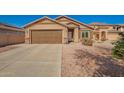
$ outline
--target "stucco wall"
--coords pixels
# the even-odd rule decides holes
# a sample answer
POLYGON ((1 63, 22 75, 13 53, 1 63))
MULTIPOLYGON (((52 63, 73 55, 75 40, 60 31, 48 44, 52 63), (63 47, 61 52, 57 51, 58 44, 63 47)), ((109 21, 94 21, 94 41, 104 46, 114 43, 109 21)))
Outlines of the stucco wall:
POLYGON ((107 39, 110 40, 115 40, 119 39, 119 37, 118 33, 114 32, 116 33, 112 32, 109 32, 107 35, 107 39))
POLYGON ((85 26, 74 21, 70 20, 66 18, 59 18, 61 19, 57 19, 57 21, 66 25, 71 28, 71 27, 76 29, 73 30, 75 30, 74 33, 75 34, 74 37, 74 42, 78 42, 82 40, 82 34, 81 36, 82 32, 82 31, 86 31, 87 30, 91 32, 90 34, 91 36, 90 37, 92 38, 92 34, 93 30, 85 26), (71 23, 74 25, 72 25, 68 24, 71 23), (74 23, 75 24, 73 24, 73 23, 74 23), (79 28, 80 28, 80 29, 79 30, 79 28))
POLYGON ((31 43, 31 31, 34 30, 61 30, 62 32, 62 43, 66 43, 66 39, 68 35, 67 30, 67 28, 63 26, 49 20, 43 20, 45 21, 41 21, 37 23, 36 23, 25 28, 25 42, 27 43, 31 43))
POLYGON ((14 31, 6 29, 0 29, 0 46, 4 46, 12 44, 23 43, 24 43, 25 39, 24 41, 25 38, 23 37, 25 36, 24 33, 25 32, 19 31, 14 31))

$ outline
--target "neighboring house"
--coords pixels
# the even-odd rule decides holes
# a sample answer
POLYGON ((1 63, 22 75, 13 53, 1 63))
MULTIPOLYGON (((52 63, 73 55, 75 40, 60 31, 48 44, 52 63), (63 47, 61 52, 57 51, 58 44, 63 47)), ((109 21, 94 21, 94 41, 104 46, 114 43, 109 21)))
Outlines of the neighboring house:
POLYGON ((25 32, 25 39, 26 43, 37 44, 57 44, 73 42, 77 42, 81 41, 83 37, 90 38, 91 40, 93 35, 92 35, 94 28, 92 28, 92 27, 85 24, 77 21, 73 19, 66 16, 61 16, 59 17, 54 20, 50 18, 46 17, 41 18, 24 26, 25 32))
POLYGON ((13 26, 7 25, 9 24, 0 23, 0 46, 6 46, 7 45, 20 43, 24 43, 25 39, 24 41, 25 37, 24 39, 25 36, 25 33, 23 29, 13 26))
POLYGON ((117 40, 119 37, 119 33, 124 31, 124 25, 115 25, 102 23, 94 22, 96 23, 91 23, 90 26, 94 28, 95 32, 94 30, 93 39, 96 41, 100 41, 111 40, 109 41, 117 40))
POLYGON ((118 25, 118 30, 121 30, 119 31, 124 32, 124 24, 118 24, 119 26, 118 25))

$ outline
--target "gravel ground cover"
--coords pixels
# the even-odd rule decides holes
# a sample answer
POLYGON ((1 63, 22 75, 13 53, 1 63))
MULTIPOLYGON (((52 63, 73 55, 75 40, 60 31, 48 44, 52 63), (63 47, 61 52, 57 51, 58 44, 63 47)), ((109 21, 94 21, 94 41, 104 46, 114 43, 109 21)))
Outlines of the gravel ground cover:
POLYGON ((124 62, 123 62, 120 60, 119 60, 112 58, 111 54, 111 50, 113 46, 110 42, 105 42, 101 43, 96 43, 92 46, 85 46, 80 43, 74 44, 76 43, 68 44, 63 45, 63 49, 62 63, 62 71, 61 75, 64 77, 113 77, 124 76, 124 62))

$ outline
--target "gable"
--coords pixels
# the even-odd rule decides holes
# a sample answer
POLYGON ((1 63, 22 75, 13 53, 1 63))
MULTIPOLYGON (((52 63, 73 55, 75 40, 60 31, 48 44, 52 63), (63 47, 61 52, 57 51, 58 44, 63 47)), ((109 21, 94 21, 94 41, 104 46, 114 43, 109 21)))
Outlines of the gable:
POLYGON ((47 17, 44 17, 44 18, 36 20, 30 23, 29 23, 23 27, 25 28, 36 25, 47 24, 56 24, 61 26, 66 27, 66 26, 58 22, 47 17))
POLYGON ((58 23, 59 22, 62 23, 66 25, 71 24, 79 26, 79 24, 75 22, 73 22, 73 21, 68 19, 64 17, 60 17, 62 18, 56 19, 58 23))
POLYGON ((70 23, 65 24, 69 27, 75 27, 80 26, 75 24, 70 22, 70 23))
POLYGON ((65 17, 58 19, 60 20, 67 20, 67 18, 63 18, 65 17))
POLYGON ((67 24, 67 23, 71 22, 75 24, 80 26, 81 27, 91 29, 93 30, 95 28, 92 28, 92 27, 85 24, 77 21, 73 19, 66 16, 61 16, 55 19, 57 20, 57 21, 61 23, 67 24))
POLYGON ((52 21, 47 19, 43 19, 45 20, 42 20, 36 23, 39 24, 54 24, 56 23, 52 21))

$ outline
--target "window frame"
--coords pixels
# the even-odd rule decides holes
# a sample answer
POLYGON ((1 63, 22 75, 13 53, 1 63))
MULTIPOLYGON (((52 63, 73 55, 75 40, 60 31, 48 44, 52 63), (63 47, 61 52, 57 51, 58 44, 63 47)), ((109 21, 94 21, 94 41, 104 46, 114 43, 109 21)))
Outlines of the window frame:
POLYGON ((84 30, 86 31, 82 31, 81 36, 83 38, 90 38, 90 31, 88 30, 84 30))

